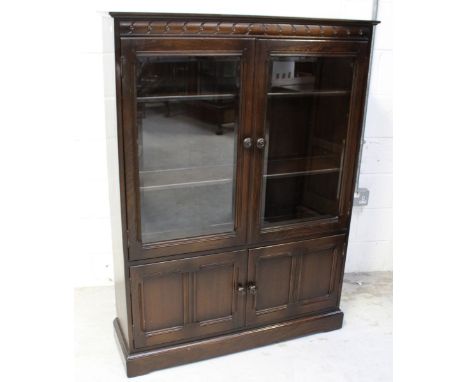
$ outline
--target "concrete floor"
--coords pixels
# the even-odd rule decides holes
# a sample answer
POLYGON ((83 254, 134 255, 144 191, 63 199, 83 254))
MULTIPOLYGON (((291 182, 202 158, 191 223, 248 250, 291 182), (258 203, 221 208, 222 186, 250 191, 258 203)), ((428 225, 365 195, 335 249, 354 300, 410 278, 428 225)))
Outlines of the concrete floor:
MULTIPOLYGON (((281 343, 195 363, 154 372, 144 376, 132 378, 132 381, 164 381, 217 382, 277 381, 300 382, 306 381, 329 382, 353 381, 360 382, 392 381, 392 273, 385 272, 345 274, 341 307, 345 314, 343 328, 337 331, 312 335, 281 343)), ((114 307, 114 293, 112 287, 78 288, 75 293, 75 380, 80 382, 89 381, 115 382, 127 380, 120 356, 115 343, 112 326, 112 321, 115 316, 114 307)))

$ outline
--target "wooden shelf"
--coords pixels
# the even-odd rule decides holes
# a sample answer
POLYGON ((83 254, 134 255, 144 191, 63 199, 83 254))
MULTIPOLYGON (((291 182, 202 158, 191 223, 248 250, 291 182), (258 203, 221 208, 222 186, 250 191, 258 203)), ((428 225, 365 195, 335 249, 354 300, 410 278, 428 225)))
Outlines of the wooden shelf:
POLYGON ((327 155, 325 156, 319 156, 305 157, 286 159, 272 160, 268 162, 267 174, 264 176, 267 178, 274 178, 304 175, 322 174, 324 173, 337 172, 340 170, 339 157, 332 155, 327 155))
POLYGON ((212 100, 233 99, 237 97, 237 94, 233 93, 223 93, 221 94, 187 94, 171 95, 149 96, 141 97, 137 97, 137 102, 140 103, 152 102, 173 101, 181 101, 204 100, 212 100))
POLYGON ((140 191, 151 191, 193 187, 204 186, 208 186, 216 184, 230 183, 233 179, 233 166, 225 165, 218 166, 208 166, 188 168, 148 171, 140 171, 140 191))

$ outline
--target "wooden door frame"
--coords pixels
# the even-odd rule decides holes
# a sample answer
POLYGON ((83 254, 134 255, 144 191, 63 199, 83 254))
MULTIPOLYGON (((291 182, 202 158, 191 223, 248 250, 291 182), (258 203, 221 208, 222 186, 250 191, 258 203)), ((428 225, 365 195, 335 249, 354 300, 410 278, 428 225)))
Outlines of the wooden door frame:
POLYGON ((132 300, 133 334, 135 348, 156 347, 166 346, 170 344, 187 341, 187 338, 197 339, 234 331, 243 327, 245 323, 245 294, 238 291, 238 287, 245 284, 247 273, 247 250, 242 250, 182 259, 165 261, 130 267, 130 272, 132 300), (143 331, 142 324, 145 306, 141 300, 145 279, 161 275, 180 273, 183 280, 184 324, 180 326, 153 331, 143 331), (232 321, 215 319, 197 322, 197 307, 194 299, 197 292, 196 273, 210 267, 230 264, 235 265, 232 294, 233 298, 232 321), (205 329, 205 333, 200 333, 201 328, 205 329))
POLYGON ((130 260, 138 260, 162 257, 183 253, 197 252, 241 245, 247 241, 248 217, 247 210, 248 204, 250 167, 252 150, 243 149, 243 139, 252 135, 251 110, 254 89, 250 85, 253 81, 255 39, 191 38, 169 37, 156 39, 136 38, 121 38, 121 58, 122 88, 121 101, 124 156, 124 163, 128 251, 130 260), (148 54, 217 56, 234 55, 241 57, 241 75, 239 99, 239 117, 236 147, 236 180, 234 217, 234 232, 215 234, 143 244, 141 240, 141 227, 137 139, 135 61, 138 53, 148 54))
POLYGON ((329 235, 335 233, 346 232, 351 214, 358 150, 364 114, 364 96, 367 86, 369 45, 367 42, 355 41, 301 40, 282 39, 276 40, 258 39, 256 45, 255 95, 253 112, 254 140, 265 136, 266 103, 269 71, 269 56, 296 55, 316 57, 351 57, 355 59, 355 66, 350 100, 347 137, 344 158, 343 174, 341 179, 339 215, 335 217, 304 222, 288 224, 262 228, 260 213, 261 209, 263 165, 264 155, 268 155, 265 150, 254 149, 251 182, 251 188, 249 228, 248 236, 250 244, 257 244, 298 239, 318 235, 329 235))

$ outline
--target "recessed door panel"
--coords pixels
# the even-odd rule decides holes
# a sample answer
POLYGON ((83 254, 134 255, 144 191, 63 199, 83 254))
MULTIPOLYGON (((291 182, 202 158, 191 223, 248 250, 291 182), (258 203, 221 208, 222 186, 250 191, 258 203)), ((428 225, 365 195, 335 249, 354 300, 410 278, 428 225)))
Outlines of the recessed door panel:
POLYGON ((344 235, 336 236, 258 248, 249 251, 248 282, 248 292, 246 314, 246 325, 259 325, 292 318, 296 316, 322 311, 337 307, 339 283, 343 268, 343 257, 344 235))
POLYGON ((164 273, 143 280, 139 292, 141 296, 143 311, 141 326, 144 331, 155 331, 182 326, 184 323, 184 313, 183 304, 184 294, 183 273, 164 273), (161 309, 162 305, 165 309, 161 309))
POLYGON ((192 339, 230 331, 244 325, 245 295, 239 292, 238 287, 245 284, 246 272, 246 251, 232 252, 163 262, 131 267, 132 308, 133 312, 135 346, 138 348, 150 346, 163 346, 169 343, 181 342, 192 339))
POLYGON ((287 305, 289 301, 290 289, 290 278, 292 267, 292 259, 291 254, 286 252, 270 256, 260 257, 256 265, 256 287, 263 292, 256 295, 256 307, 258 310, 279 308, 287 305))
POLYGON ((332 247, 321 251, 306 254, 301 257, 301 262, 300 271, 298 277, 298 281, 297 300, 300 302, 311 300, 315 298, 325 297, 332 292, 333 282, 333 277, 335 258, 333 252, 336 248, 332 247))
POLYGON ((206 267, 202 267, 198 272, 194 274, 194 283, 195 303, 194 307, 195 313, 194 317, 196 322, 204 322, 202 321, 229 319, 233 312, 236 306, 232 306, 237 302, 232 298, 233 292, 233 286, 236 281, 235 276, 234 264, 223 264, 206 267))

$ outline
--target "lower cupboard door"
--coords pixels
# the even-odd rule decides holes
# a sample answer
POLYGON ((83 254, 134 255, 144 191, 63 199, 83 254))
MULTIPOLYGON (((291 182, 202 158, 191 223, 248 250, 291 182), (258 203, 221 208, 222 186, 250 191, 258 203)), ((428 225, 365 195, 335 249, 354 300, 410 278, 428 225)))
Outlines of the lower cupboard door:
POLYGON ((249 251, 248 268, 248 292, 246 306, 246 325, 259 325, 288 319, 301 315, 322 311, 337 306, 340 281, 343 263, 343 253, 345 235, 336 236, 258 248, 249 251))
POLYGON ((246 272, 246 250, 182 259, 130 267, 135 348, 162 346, 167 344, 226 332, 244 325, 245 295, 238 288, 245 284, 246 272))

